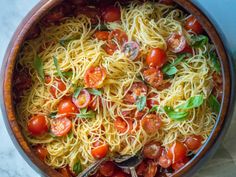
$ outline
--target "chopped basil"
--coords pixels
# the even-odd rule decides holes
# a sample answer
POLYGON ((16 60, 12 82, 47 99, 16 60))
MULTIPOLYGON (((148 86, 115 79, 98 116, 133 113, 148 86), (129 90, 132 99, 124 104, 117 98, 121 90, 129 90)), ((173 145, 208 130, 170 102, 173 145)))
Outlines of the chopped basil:
POLYGON ((87 89, 88 92, 93 95, 97 96, 101 96, 102 95, 102 91, 101 90, 93 89, 87 89))
POLYGON ((218 73, 220 73, 221 69, 221 66, 218 58, 215 52, 211 51, 209 54, 210 59, 212 63, 212 69, 218 73))
POLYGON ((221 106, 217 99, 214 95, 211 94, 208 100, 208 103, 211 108, 213 112, 218 113, 219 113, 220 109, 220 105, 221 106))
POLYGON ((57 112, 53 112, 49 114, 49 117, 52 118, 56 118, 57 112))
POLYGON ((54 56, 53 55, 54 62, 55 68, 56 66, 57 73, 63 80, 64 77, 61 71, 60 70, 58 63, 58 59, 54 56))
POLYGON ((149 111, 149 113, 154 112, 164 113, 163 112, 165 111, 158 105, 156 105, 152 107, 149 111))
POLYGON ((166 75, 171 76, 177 73, 178 70, 177 69, 175 66, 173 66, 169 68, 165 73, 166 75))
POLYGON ((33 65, 37 72, 42 81, 44 81, 44 77, 43 64, 42 60, 37 54, 34 60, 33 65))
POLYGON ((177 107, 177 109, 187 110, 190 109, 198 107, 202 105, 203 103, 203 95, 198 95, 194 96, 190 98, 183 104, 177 107))
POLYGON ((98 30, 104 31, 108 31, 109 30, 105 24, 100 24, 99 27, 98 25, 91 25, 92 28, 95 28, 98 26, 98 28, 98 30))
POLYGON ((208 37, 204 35, 197 35, 192 37, 192 41, 191 46, 196 48, 200 48, 207 44, 209 41, 208 37))
POLYGON ((174 120, 182 120, 186 119, 187 115, 188 117, 188 112, 186 111, 177 111, 172 108, 173 107, 165 106, 164 109, 166 113, 168 116, 169 117, 174 120))
POLYGON ((60 39, 59 42, 60 45, 64 47, 66 47, 66 44, 70 42, 71 41, 76 40, 74 39, 60 39))
POLYGON ((95 118, 96 114, 95 112, 91 110, 87 111, 87 109, 85 108, 81 109, 80 108, 80 113, 78 114, 77 115, 78 118, 95 118))
POLYGON ((77 175, 82 172, 82 167, 80 161, 79 161, 75 163, 73 167, 73 172, 77 175))
POLYGON ((136 103, 136 104, 138 111, 141 111, 145 108, 146 104, 146 96, 142 96, 140 97, 139 97, 136 103))
MULTIPOLYGON (((73 73, 72 71, 67 71, 65 72, 61 72, 64 77, 70 77, 74 74, 73 73)), ((54 75, 59 76, 59 74, 57 73, 54 75)))
POLYGON ((74 90, 73 98, 78 98, 78 97, 80 93, 83 88, 81 87, 77 87, 75 91, 74 90))

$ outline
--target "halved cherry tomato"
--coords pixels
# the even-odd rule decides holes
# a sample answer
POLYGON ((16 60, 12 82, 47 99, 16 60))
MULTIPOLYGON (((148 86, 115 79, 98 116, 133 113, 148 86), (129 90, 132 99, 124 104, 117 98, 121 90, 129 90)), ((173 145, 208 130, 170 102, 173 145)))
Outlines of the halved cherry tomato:
POLYGON ((71 177, 71 176, 67 168, 65 166, 64 168, 60 168, 58 171, 60 172, 58 173, 61 173, 63 177, 71 177))
POLYGON ((191 48, 189 44, 186 44, 186 47, 179 53, 186 53, 193 54, 193 51, 192 46, 191 48))
POLYGON ((147 92, 147 86, 142 82, 137 82, 133 83, 133 84, 130 89, 127 93, 124 98, 124 102, 129 104, 133 104, 137 101, 138 97, 142 96, 146 96, 147 92))
POLYGON ((148 166, 145 173, 144 172, 144 177, 155 177, 155 176, 157 172, 157 168, 158 164, 155 162, 151 160, 148 160, 147 163, 148 166))
POLYGON ((179 53, 183 51, 186 48, 187 44, 186 38, 185 38, 183 34, 178 33, 174 33, 168 38, 167 42, 168 48, 171 52, 175 53, 179 53))
POLYGON ((103 83, 106 77, 106 70, 102 67, 93 67, 93 66, 89 68, 86 72, 84 78, 85 83, 86 87, 93 88, 101 88, 103 85, 103 83))
POLYGON ((61 117, 63 118, 57 118, 53 120, 52 119, 51 126, 51 130, 53 134, 59 137, 63 136, 68 134, 68 133, 71 129, 72 128, 72 124, 71 120, 65 117, 61 117))
POLYGON ((124 43, 124 45, 122 47, 122 51, 126 56, 128 58, 133 61, 134 60, 138 57, 140 48, 138 44, 139 43, 133 42, 135 41, 132 41, 124 43))
POLYGON ((38 156, 40 160, 44 161, 46 158, 48 154, 48 152, 46 148, 41 145, 37 145, 35 148, 36 155, 38 156))
POLYGON ((150 93, 152 94, 148 95, 147 102, 147 106, 150 110, 153 106, 158 105, 159 105, 159 102, 157 100, 158 95, 154 93, 150 93))
POLYGON ((164 154, 160 156, 158 163, 162 168, 169 168, 171 165, 172 164, 171 159, 168 158, 166 154, 164 154))
POLYGON ((112 177, 127 177, 128 175, 122 171, 121 170, 117 170, 113 175, 112 177))
POLYGON ((172 160, 172 163, 175 163, 180 161, 186 158, 187 153, 187 149, 185 145, 183 145, 185 144, 179 141, 177 141, 171 145, 167 152, 167 157, 172 160))
POLYGON ((97 24, 99 20, 98 20, 100 17, 100 10, 97 8, 90 6, 78 6, 80 7, 76 8, 74 12, 75 16, 84 15, 88 17, 90 20, 92 25, 93 24, 97 24))
POLYGON ((160 128, 161 128, 162 124, 161 118, 158 116, 154 114, 149 114, 145 116, 141 121, 143 129, 147 132, 145 133, 152 134, 157 133, 160 128))
POLYGON ((115 50, 118 48, 117 45, 117 43, 120 45, 121 46, 123 46, 125 42, 129 41, 128 40, 128 37, 126 33, 125 32, 118 29, 116 29, 112 31, 109 36, 108 41, 108 47, 115 50), (116 43, 114 41, 118 42, 116 43))
MULTIPOLYGON (((59 93, 64 91, 66 90, 66 86, 64 82, 61 81, 63 80, 55 79, 53 82, 53 83, 49 90, 51 94, 55 99, 59 93)), ((45 81, 47 84, 51 82, 51 78, 50 76, 46 76, 45 79, 45 81)))
POLYGON ((174 5, 175 4, 173 0, 159 0, 159 4, 160 3, 167 5, 174 5))
POLYGON ((201 147, 203 139, 203 137, 199 135, 192 135, 188 137, 187 137, 185 141, 185 143, 189 150, 193 151, 199 149, 201 147))
POLYGON ((70 97, 66 97, 64 98, 59 102, 58 109, 58 113, 60 116, 61 117, 68 117, 68 116, 70 117, 74 115, 74 114, 78 112, 78 110, 76 106, 72 101, 72 98, 70 97))
POLYGON ((143 161, 137 166, 136 171, 137 175, 140 176, 144 176, 144 174, 146 171, 147 167, 147 163, 144 161, 143 161))
POLYGON ((150 67, 155 67, 160 68, 167 62, 167 58, 166 53, 165 51, 159 48, 153 48, 148 54, 146 58, 146 62, 149 66, 150 67))
POLYGON ((197 17, 195 17, 191 15, 189 18, 187 18, 185 25, 185 29, 189 31, 193 32, 197 34, 199 34, 203 33, 204 29, 203 31, 203 28, 196 18, 197 17))
POLYGON ((179 162, 177 162, 173 164, 172 163, 172 168, 176 171, 177 171, 183 167, 187 162, 188 164, 189 159, 187 158, 185 158, 185 159, 179 162))
POLYGON ((89 92, 85 89, 81 90, 81 91, 77 98, 74 98, 73 96, 72 100, 75 105, 79 108, 84 108, 88 106, 91 100, 91 96, 89 92))
POLYGON ((94 158, 99 159, 104 158, 107 154, 109 150, 109 148, 108 144, 104 143, 102 143, 99 141, 93 144, 93 149, 92 147, 91 153, 94 158))
POLYGON ((145 158, 151 159, 155 160, 153 159, 157 159, 161 156, 162 152, 161 144, 158 142, 153 141, 155 142, 151 142, 145 145, 143 150, 143 154, 145 158))
POLYGON ((123 118, 119 117, 117 117, 114 122, 114 125, 116 129, 119 133, 125 133, 128 129, 128 132, 132 131, 133 127, 133 123, 131 119, 127 118, 124 120, 123 118))
POLYGON ((152 68, 151 68, 144 70, 143 73, 144 78, 146 81, 147 82, 153 87, 159 90, 159 87, 161 87, 163 83, 163 75, 162 71, 158 70, 160 69, 152 68))
POLYGON ((28 131, 29 131, 31 135, 35 136, 39 136, 45 134, 48 130, 48 126, 46 116, 40 115, 34 115, 36 116, 32 116, 28 121, 27 125, 28 131))
POLYGON ((110 161, 107 161, 105 162, 100 165, 99 172, 104 176, 108 177, 113 176, 113 175, 115 171, 116 167, 114 163, 110 161))
POLYGON ((103 20, 106 22, 112 22, 119 21, 121 17, 121 15, 120 8, 115 7, 111 6, 109 7, 107 7, 102 13, 103 20))
POLYGON ((145 109, 141 111, 135 110, 134 109, 134 114, 135 115, 131 116, 138 120, 141 120, 145 114, 146 114, 148 110, 144 108, 145 109))
POLYGON ((98 39, 99 40, 103 40, 104 41, 108 40, 108 39, 110 32, 106 31, 96 31, 94 35, 94 37, 98 39))

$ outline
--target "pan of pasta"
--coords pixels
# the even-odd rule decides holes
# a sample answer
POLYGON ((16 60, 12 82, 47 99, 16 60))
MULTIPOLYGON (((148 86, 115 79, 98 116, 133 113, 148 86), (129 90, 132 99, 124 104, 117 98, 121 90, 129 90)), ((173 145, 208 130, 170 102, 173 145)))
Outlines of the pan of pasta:
POLYGON ((113 160, 118 156, 133 156, 140 152, 144 159, 134 168, 139 177, 183 176, 192 174, 213 152, 212 147, 216 147, 229 123, 230 105, 233 96, 231 91, 232 87, 230 62, 220 38, 214 27, 199 9, 190 2, 182 0, 138 1, 88 1, 84 0, 50 1, 44 1, 40 2, 31 12, 19 28, 6 54, 6 68, 3 72, 3 89, 4 109, 7 117, 6 121, 18 144, 30 162, 35 164, 45 176, 56 176, 73 177, 78 175, 89 166, 99 160, 107 159, 88 176, 99 177, 126 177, 131 176, 130 171, 119 168, 113 160))

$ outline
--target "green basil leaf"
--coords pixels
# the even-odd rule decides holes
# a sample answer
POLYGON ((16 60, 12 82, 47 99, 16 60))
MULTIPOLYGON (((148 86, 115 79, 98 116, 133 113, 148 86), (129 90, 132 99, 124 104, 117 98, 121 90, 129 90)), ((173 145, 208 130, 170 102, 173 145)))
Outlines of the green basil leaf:
POLYGON ((189 109, 196 108, 202 105, 204 100, 203 97, 203 95, 197 95, 195 96, 194 96, 190 98, 183 104, 177 107, 177 109, 187 110, 189 109))
POLYGON ((80 93, 83 88, 81 87, 77 87, 75 91, 74 90, 73 98, 78 98, 78 97, 80 93))
POLYGON ((140 97, 139 97, 136 103, 136 104, 138 111, 141 111, 145 108, 146 104, 146 96, 142 96, 140 97))
POLYGON ((79 161, 75 163, 73 167, 73 172, 77 175, 82 172, 82 167, 80 161, 79 161))
POLYGON ((209 54, 209 56, 211 60, 213 68, 213 70, 217 72, 218 73, 222 72, 221 71, 221 66, 218 58, 215 52, 211 51, 209 54))
POLYGON ((209 40, 207 36, 203 35, 197 35, 192 37, 192 41, 191 46, 197 48, 203 47, 205 45, 209 42, 209 40))
POLYGON ((42 81, 44 81, 44 79, 45 75, 44 77, 43 64, 42 60, 37 54, 34 60, 33 65, 37 72, 42 81))
POLYGON ((169 117, 174 120, 180 120, 178 121, 185 120, 187 118, 188 114, 188 112, 184 111, 177 111, 172 108, 173 107, 166 106, 165 105, 164 110, 168 116, 169 117))
POLYGON ((174 66, 171 67, 164 73, 169 76, 175 75, 178 71, 176 67, 174 66))
POLYGON ((67 136, 69 137, 67 138, 72 138, 73 134, 72 131, 70 131, 67 136))
POLYGON ((93 95, 97 96, 101 96, 102 95, 102 91, 95 89, 87 89, 88 92, 93 95))
POLYGON ((49 114, 49 117, 52 118, 56 118, 57 112, 53 112, 49 114))
POLYGON ((56 66, 57 73, 63 80, 64 78, 64 77, 61 71, 60 70, 58 63, 58 59, 54 56, 53 55, 54 62, 55 68, 56 66))
POLYGON ((162 109, 164 108, 162 108, 158 105, 156 105, 152 107, 149 111, 149 113, 154 112, 163 113, 166 112, 162 109))
POLYGON ((105 31, 109 31, 108 27, 104 24, 102 24, 98 25, 100 26, 92 24, 91 26, 92 28, 96 28, 98 26, 98 30, 105 31))
POLYGON ((211 107, 212 111, 218 114, 220 110, 220 106, 222 106, 220 104, 215 96, 211 94, 208 100, 208 105, 211 107))
POLYGON ((86 107, 85 109, 81 109, 79 114, 77 114, 78 119, 79 118, 83 118, 81 119, 86 118, 95 118, 96 114, 96 112, 92 111, 93 110, 87 111, 86 107))
MULTIPOLYGON (((65 72, 61 72, 64 77, 70 77, 74 74, 73 73, 72 71, 67 71, 65 72)), ((59 76, 59 74, 57 73, 54 75, 59 76)))

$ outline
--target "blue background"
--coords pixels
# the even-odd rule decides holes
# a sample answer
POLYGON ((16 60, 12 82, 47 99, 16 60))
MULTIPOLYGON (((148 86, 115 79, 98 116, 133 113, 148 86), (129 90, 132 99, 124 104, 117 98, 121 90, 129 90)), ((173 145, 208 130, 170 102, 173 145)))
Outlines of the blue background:
MULTIPOLYGON (((236 55, 236 0, 193 0, 207 15, 214 23, 217 26, 220 33, 223 37, 225 43, 230 53, 235 57, 236 55)), ((0 0, 0 64, 1 64, 5 51, 12 35, 22 19, 29 11, 39 0, 0 0)), ((2 116, 0 112, 0 158, 0 176, 3 177, 40 177, 24 160, 19 154, 11 141, 4 125, 2 116)), ((236 137, 235 132, 236 126, 231 126, 231 127, 224 141, 220 148, 216 154, 213 158, 196 176, 204 176, 208 177, 215 176, 223 176, 219 173, 225 171, 224 176, 231 177, 236 176, 236 172, 235 163, 233 159, 235 159, 234 155, 236 152, 236 145, 228 144, 236 137), (219 166, 223 168, 210 168, 211 163, 214 161, 219 161, 223 159, 227 161, 219 165, 219 166), (226 145, 229 150, 231 146, 231 152, 235 151, 235 153, 231 153, 229 154, 225 147, 226 145)))

